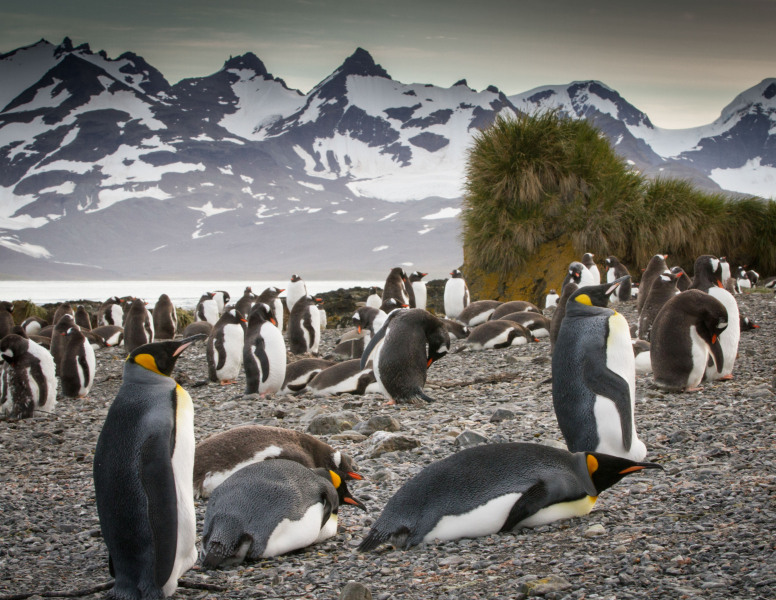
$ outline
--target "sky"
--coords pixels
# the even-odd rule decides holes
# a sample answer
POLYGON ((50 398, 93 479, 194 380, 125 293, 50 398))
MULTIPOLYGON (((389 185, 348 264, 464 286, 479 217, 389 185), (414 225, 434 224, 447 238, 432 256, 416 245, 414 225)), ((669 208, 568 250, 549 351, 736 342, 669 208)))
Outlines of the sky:
POLYGON ((34 43, 43 37, 56 45, 67 35, 75 45, 87 42, 93 51, 105 50, 112 59, 129 50, 141 56, 173 83, 185 78, 208 75, 219 70, 227 59, 251 51, 263 61, 269 72, 305 93, 336 69, 358 47, 364 47, 393 78, 403 83, 429 83, 447 88, 462 78, 478 91, 493 84, 509 96, 542 86, 592 79, 602 81, 647 115, 658 128, 685 128, 708 124, 740 93, 767 78, 776 77, 776 0, 605 0, 253 0, 135 0, 127 3, 108 0, 0 0, 0 54, 34 43))

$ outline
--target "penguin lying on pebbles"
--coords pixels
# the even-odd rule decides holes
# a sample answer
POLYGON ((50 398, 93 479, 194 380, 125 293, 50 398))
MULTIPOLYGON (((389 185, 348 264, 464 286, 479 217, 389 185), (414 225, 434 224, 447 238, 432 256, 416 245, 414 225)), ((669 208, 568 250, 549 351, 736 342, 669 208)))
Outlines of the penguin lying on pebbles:
POLYGON ((508 301, 500 304, 490 316, 490 320, 496 320, 511 313, 518 312, 531 312, 541 315, 542 313, 540 309, 533 303, 526 301, 508 301))
POLYGON ((536 340, 527 328, 516 322, 505 320, 495 320, 486 322, 473 328, 465 341, 466 347, 471 350, 499 349, 529 343, 536 340))
POLYGON ((326 396, 347 393, 359 395, 370 393, 379 393, 379 387, 376 383, 375 375, 371 367, 361 368, 360 357, 335 364, 323 370, 310 381, 307 387, 316 396, 326 396))
POLYGON ((276 556, 320 542, 335 535, 341 496, 354 505, 365 510, 364 506, 350 495, 342 478, 333 471, 314 471, 290 460, 279 459, 249 465, 239 470, 215 490, 207 504, 204 522, 202 542, 203 566, 207 568, 236 564, 249 560, 276 556))
POLYGON ((257 425, 243 425, 210 436, 198 444, 196 448, 194 464, 194 492, 197 497, 209 497, 213 490, 230 476, 241 468, 253 463, 276 458, 282 458, 295 461, 309 468, 321 468, 333 470, 345 479, 361 480, 351 457, 311 435, 294 430, 276 427, 257 425))
POLYGON ((297 393, 303 391, 313 378, 324 369, 334 364, 334 361, 317 358, 302 358, 287 365, 283 385, 277 394, 297 393))
POLYGON ((387 542, 400 550, 436 540, 444 541, 511 531, 524 527, 535 527, 563 519, 586 515, 591 511, 599 494, 629 474, 646 469, 663 469, 659 464, 631 460, 593 452, 570 453, 566 450, 533 443, 504 443, 482 445, 462 450, 425 468, 401 487, 388 501, 383 511, 359 546, 358 551, 370 551, 387 542))
POLYGON ((543 315, 528 311, 522 312, 515 312, 499 317, 499 320, 511 321, 519 324, 528 329, 534 338, 550 337, 551 320, 543 315))
POLYGON ((455 319, 467 327, 474 327, 487 321, 493 313, 503 302, 492 300, 480 300, 471 303, 465 308, 461 312, 455 319))

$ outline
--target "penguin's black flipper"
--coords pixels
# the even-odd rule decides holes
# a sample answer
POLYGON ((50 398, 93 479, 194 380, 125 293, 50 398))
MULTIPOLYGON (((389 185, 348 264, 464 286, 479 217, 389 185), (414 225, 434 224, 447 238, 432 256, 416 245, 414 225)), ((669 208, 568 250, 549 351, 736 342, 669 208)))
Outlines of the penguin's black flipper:
MULTIPOLYGON (((377 344, 383 339, 385 335, 386 328, 384 325, 371 339, 369 343, 365 348, 362 354, 360 362, 360 369, 365 369, 369 358, 377 344)), ((386 323, 387 326, 387 320, 386 323)))
POLYGON ((172 449, 170 445, 171 428, 165 436, 162 431, 156 432, 143 443, 141 450, 140 476, 148 503, 148 515, 153 543, 154 578, 157 585, 161 588, 168 580, 172 572, 176 555, 178 522, 175 481, 171 461, 172 449))
POLYGON ((594 394, 603 396, 613 401, 620 417, 623 443, 626 451, 630 451, 632 440, 632 427, 633 419, 631 405, 630 389, 627 382, 621 376, 595 361, 592 357, 588 357, 583 371, 583 375, 586 385, 594 394))
POLYGON ((505 532, 513 530, 520 522, 536 513, 547 505, 548 491, 546 486, 543 482, 539 482, 531 487, 519 497, 511 509, 507 518, 499 532, 505 532))
POLYGON ((270 369, 269 360, 266 351, 264 339, 259 336, 253 343, 253 354, 255 355, 259 362, 261 370, 261 381, 265 383, 268 378, 270 369))

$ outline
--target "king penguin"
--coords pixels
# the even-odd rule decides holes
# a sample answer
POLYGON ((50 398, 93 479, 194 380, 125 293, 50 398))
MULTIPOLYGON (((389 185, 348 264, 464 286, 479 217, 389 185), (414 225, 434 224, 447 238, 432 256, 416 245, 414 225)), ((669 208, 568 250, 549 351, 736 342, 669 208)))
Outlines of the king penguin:
POLYGON ((390 499, 367 535, 358 547, 359 551, 369 551, 387 542, 402 550, 422 543, 488 535, 547 524, 557 520, 587 515, 592 509, 599 494, 630 474, 646 469, 663 469, 659 464, 640 462, 594 452, 571 453, 566 450, 534 443, 504 443, 482 445, 462 450, 426 467, 401 487, 390 499))
POLYGON ((12 419, 28 418, 34 416, 35 411, 52 412, 56 404, 57 382, 53 357, 48 351, 33 341, 16 334, 9 334, 0 339, 0 357, 4 363, 0 370, 0 388, 5 393, 0 393, 0 416, 12 419))
POLYGON ((638 461, 643 460, 647 453, 646 446, 637 436, 634 417, 635 393, 635 359, 632 347, 629 326, 624 316, 606 307, 608 297, 628 276, 610 283, 580 288, 569 298, 552 357, 552 387, 553 403, 559 426, 571 452, 587 451, 602 452, 638 461))
POLYGON ((202 335, 175 341, 158 342, 141 346, 130 353, 125 363, 122 384, 108 412, 95 449, 93 473, 100 528, 109 553, 109 567, 116 581, 108 596, 117 600, 169 597, 176 590, 178 578, 195 564, 197 558, 196 539, 196 520, 193 490, 193 472, 195 445, 193 421, 194 412, 191 396, 170 377, 176 362, 182 352, 202 335))
POLYGON ((451 277, 445 282, 443 301, 444 299, 444 309, 446 318, 456 319, 460 314, 470 303, 470 297, 468 287, 463 277, 462 273, 459 269, 455 269, 450 273, 451 277))
POLYGON ((245 342, 246 320, 242 314, 236 309, 229 309, 219 318, 207 339, 206 346, 206 357, 208 368, 209 381, 218 382, 222 385, 235 383, 243 364, 243 347, 245 342))
POLYGON ((157 340, 169 340, 174 339, 177 329, 177 312, 169 296, 163 293, 160 296, 154 307, 152 314, 155 336, 157 340))
POLYGON ((283 385, 286 373, 287 357, 285 342, 276 320, 273 308, 263 302, 257 302, 252 309, 249 316, 243 349, 243 361, 246 378, 245 394, 258 394, 262 396, 278 392, 283 385))

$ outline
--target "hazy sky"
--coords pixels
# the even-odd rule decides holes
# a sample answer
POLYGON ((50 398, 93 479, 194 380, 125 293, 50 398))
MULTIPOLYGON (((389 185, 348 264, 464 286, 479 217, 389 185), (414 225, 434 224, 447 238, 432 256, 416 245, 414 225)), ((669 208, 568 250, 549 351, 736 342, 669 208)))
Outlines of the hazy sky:
POLYGON ((368 50, 393 78, 404 83, 428 83, 448 87, 463 77, 478 91, 493 84, 510 96, 543 85, 595 78, 614 88, 661 127, 688 127, 710 123, 737 94, 767 78, 776 76, 776 0, 587 0, 307 0, 141 0, 118 2, 111 0, 0 0, 0 54, 44 38, 56 44, 68 35, 76 45, 88 41, 93 51, 104 49, 112 59, 127 50, 140 54, 173 84, 182 78, 212 74, 231 56, 253 51, 272 74, 283 78, 289 86, 306 92, 343 62, 359 46, 368 50))

